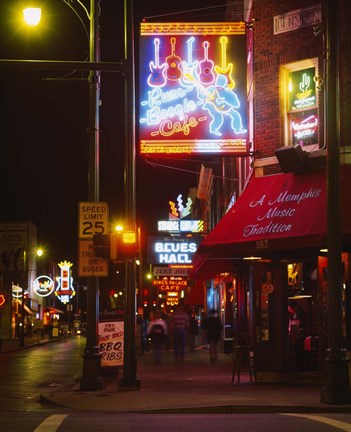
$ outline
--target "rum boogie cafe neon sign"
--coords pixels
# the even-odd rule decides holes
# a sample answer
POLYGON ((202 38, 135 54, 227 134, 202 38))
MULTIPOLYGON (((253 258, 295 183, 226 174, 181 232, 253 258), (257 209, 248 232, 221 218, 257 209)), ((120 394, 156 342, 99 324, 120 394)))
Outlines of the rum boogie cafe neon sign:
POLYGON ((149 237, 148 258, 149 263, 156 264, 191 264, 193 255, 194 255, 202 239, 199 237, 179 238, 165 237, 155 237, 149 237))
POLYGON ((142 23, 140 43, 140 116, 139 120, 140 154, 246 154, 248 140, 246 106, 246 31, 245 22, 232 22, 228 23, 142 23))

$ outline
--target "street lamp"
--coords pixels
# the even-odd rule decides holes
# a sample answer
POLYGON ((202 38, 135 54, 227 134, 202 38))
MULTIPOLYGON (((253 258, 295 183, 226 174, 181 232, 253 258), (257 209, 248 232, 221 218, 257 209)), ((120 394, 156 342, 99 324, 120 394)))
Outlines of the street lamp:
MULTIPOLYGON (((25 249, 23 252, 23 275, 24 273, 23 282, 21 302, 21 317, 19 337, 19 347, 24 347, 25 345, 25 335, 24 326, 25 322, 24 318, 25 312, 25 286, 29 287, 28 286, 29 273, 28 262, 28 258, 31 254, 31 252, 27 252, 25 249)), ((42 256, 43 253, 42 249, 37 249, 35 252, 34 256, 38 256, 38 257, 42 256)))
POLYGON ((35 26, 39 24, 41 17, 41 9, 38 7, 26 7, 23 11, 23 13, 24 19, 27 24, 31 26, 35 26))
MULTIPOLYGON (((83 371, 80 386, 81 390, 95 390, 102 389, 103 385, 103 381, 101 373, 101 361, 98 344, 98 335, 99 293, 99 279, 95 276, 88 276, 87 315, 87 334, 85 351, 83 357, 83 371)), ((99 122, 100 89, 101 85, 101 72, 97 69, 90 69, 88 81, 89 83, 89 156, 88 179, 88 199, 91 203, 99 201, 99 133, 100 129, 99 122)), ((100 40, 97 4, 101 1, 90 0, 90 12, 87 11, 82 3, 78 2, 84 9, 87 14, 90 25, 89 52, 89 63, 100 63, 100 40)), ((40 8, 31 8, 24 9, 24 19, 32 25, 39 24, 41 13, 40 8)))
MULTIPOLYGON (((124 168, 125 204, 125 217, 131 230, 136 231, 135 150, 135 81, 134 58, 134 39, 133 0, 124 0, 124 58, 122 62, 108 63, 100 62, 100 42, 98 16, 95 0, 90 0, 90 12, 89 16, 90 24, 89 62, 44 61, 0 60, 1 66, 36 68, 47 68, 89 70, 89 98, 90 102, 89 127, 89 159, 88 182, 88 199, 94 202, 99 200, 99 111, 100 89, 100 71, 109 71, 120 72, 124 75, 125 87, 125 159, 124 168)), ((87 338, 87 343, 84 356, 83 373, 80 390, 94 390, 102 388, 101 363, 97 342, 98 306, 98 295, 99 281, 97 276, 89 276, 88 281, 88 300, 87 315, 88 319, 87 338)), ((136 316, 136 269, 135 259, 125 259, 125 287, 126 297, 125 320, 125 351, 122 386, 129 387, 139 386, 140 384, 136 378, 136 353, 135 338, 136 316)))

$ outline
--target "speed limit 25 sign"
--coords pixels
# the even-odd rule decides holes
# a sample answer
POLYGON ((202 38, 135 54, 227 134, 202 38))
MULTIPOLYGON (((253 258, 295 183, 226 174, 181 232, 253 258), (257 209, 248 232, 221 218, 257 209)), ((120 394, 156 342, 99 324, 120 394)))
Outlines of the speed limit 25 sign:
POLYGON ((79 233, 78 238, 82 239, 87 238, 92 238, 98 234, 108 234, 108 223, 109 217, 108 204, 104 202, 79 202, 79 233))

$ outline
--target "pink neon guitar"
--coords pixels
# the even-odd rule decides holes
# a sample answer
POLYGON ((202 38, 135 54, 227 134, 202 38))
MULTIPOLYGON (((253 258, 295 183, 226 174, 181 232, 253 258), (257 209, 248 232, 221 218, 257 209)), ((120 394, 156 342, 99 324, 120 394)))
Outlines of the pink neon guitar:
POLYGON ((167 78, 172 81, 176 81, 180 79, 182 75, 182 72, 180 68, 181 60, 181 58, 175 54, 175 48, 176 40, 173 36, 171 39, 171 46, 172 48, 171 55, 166 58, 166 61, 168 65, 168 67, 166 71, 167 78))
POLYGON ((204 53, 204 59, 199 62, 199 74, 198 72, 200 82, 204 84, 212 84, 215 80, 215 76, 213 71, 214 67, 214 65, 213 61, 208 59, 208 50, 210 45, 208 41, 204 41, 203 43, 204 53))
POLYGON ((150 70, 151 72, 149 76, 147 81, 149 85, 149 86, 156 87, 162 87, 166 84, 167 80, 166 78, 165 71, 167 67, 167 64, 163 63, 164 64, 160 65, 159 56, 159 49, 160 41, 158 37, 154 39, 155 61, 150 62, 150 70))

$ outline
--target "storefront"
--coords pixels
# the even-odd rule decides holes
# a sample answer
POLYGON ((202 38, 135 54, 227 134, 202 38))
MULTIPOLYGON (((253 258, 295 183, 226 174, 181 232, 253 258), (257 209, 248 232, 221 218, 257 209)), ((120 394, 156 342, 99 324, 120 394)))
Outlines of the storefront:
MULTIPOLYGON (((199 278, 211 278, 220 281, 225 318, 225 328, 232 326, 232 335, 247 334, 249 342, 255 345, 257 369, 261 373, 296 371, 319 371, 326 344, 326 286, 327 260, 325 251, 327 227, 326 208, 326 189, 325 170, 301 174, 279 174, 252 179, 242 195, 201 244, 194 259, 194 277, 199 278)), ((350 324, 351 316, 350 289, 351 203, 343 186, 349 184, 351 170, 349 166, 341 166, 342 199, 343 263, 343 335, 346 347, 350 348, 351 338, 350 324)))

